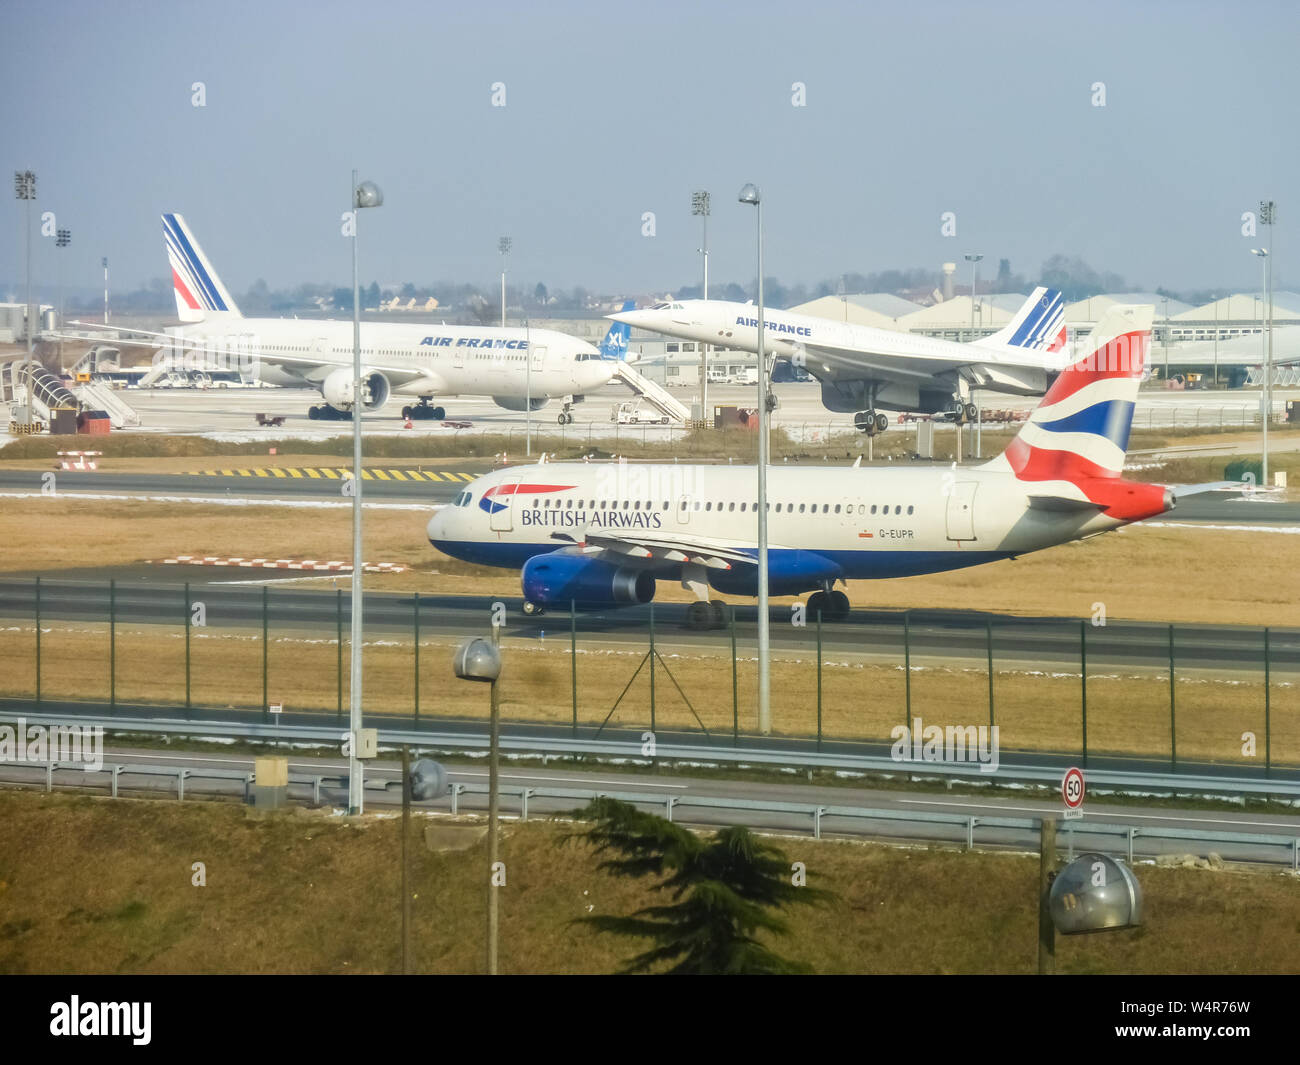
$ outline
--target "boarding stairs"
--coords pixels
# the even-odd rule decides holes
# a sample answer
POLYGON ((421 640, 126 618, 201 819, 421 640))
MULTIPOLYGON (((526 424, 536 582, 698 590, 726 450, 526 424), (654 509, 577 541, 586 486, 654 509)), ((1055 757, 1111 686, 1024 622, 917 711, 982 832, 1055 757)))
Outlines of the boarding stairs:
POLYGON ((108 414, 113 430, 141 426, 141 418, 138 412, 124 400, 110 387, 103 383, 90 382, 73 385, 73 390, 84 409, 101 410, 108 414))
POLYGON ((665 388, 641 374, 627 362, 620 362, 614 376, 639 397, 663 415, 678 422, 685 422, 691 413, 686 406, 672 396, 665 388))

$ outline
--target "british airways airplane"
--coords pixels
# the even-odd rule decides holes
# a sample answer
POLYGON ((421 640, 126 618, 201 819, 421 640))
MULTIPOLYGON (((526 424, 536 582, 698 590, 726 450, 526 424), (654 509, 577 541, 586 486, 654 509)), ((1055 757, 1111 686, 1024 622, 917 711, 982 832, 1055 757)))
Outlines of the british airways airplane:
MULTIPOLYGON (((773 466, 768 469, 769 586, 773 596, 811 594, 807 607, 831 620, 847 617, 850 600, 836 585, 848 580, 928 574, 987 563, 1093 536, 1171 510, 1178 496, 1221 485, 1169 486, 1128 481, 1121 477, 1135 402, 1149 343, 1153 307, 1113 308, 1094 330, 1095 352, 1061 371, 1040 405, 1002 455, 977 467, 812 468, 773 466)), ((596 610, 651 601, 659 580, 679 581, 697 595, 687 614, 694 629, 723 625, 726 608, 708 592, 757 595, 756 468, 719 465, 544 464, 498 470, 475 481, 430 519, 426 532, 432 545, 452 557, 479 564, 521 568, 525 614, 538 614, 550 608, 596 610)))
MULTIPOLYGON (((617 358, 607 358, 591 344, 549 329, 361 323, 363 409, 377 411, 395 394, 418 401, 401 409, 404 418, 444 419, 444 408, 429 403, 435 396, 490 396, 497 405, 510 411, 539 410, 555 398, 562 401, 559 424, 572 422, 571 404, 610 381, 618 367, 617 358)), ((308 410, 313 419, 347 418, 353 408, 353 330, 351 321, 244 318, 181 215, 165 214, 162 218, 178 316, 184 326, 165 334, 148 334, 183 353, 196 350, 210 357, 234 356, 256 379, 279 385, 317 388, 325 402, 308 410)), ((615 324, 606 338, 606 347, 620 338, 625 342, 628 326, 615 324)))
MULTIPOLYGON (((882 409, 935 414, 950 410, 959 422, 974 420, 977 412, 969 397, 973 388, 1018 395, 1043 395, 1051 377, 1065 366, 1065 303, 1060 291, 1040 286, 1028 297, 1010 323, 995 335, 967 344, 765 308, 765 352, 768 357, 794 359, 821 382, 823 405, 831 411, 854 414, 857 428, 872 435, 887 428, 888 420, 882 409)), ((647 309, 619 312, 608 317, 625 324, 726 349, 757 352, 757 309, 751 304, 709 300, 665 301, 647 309)))

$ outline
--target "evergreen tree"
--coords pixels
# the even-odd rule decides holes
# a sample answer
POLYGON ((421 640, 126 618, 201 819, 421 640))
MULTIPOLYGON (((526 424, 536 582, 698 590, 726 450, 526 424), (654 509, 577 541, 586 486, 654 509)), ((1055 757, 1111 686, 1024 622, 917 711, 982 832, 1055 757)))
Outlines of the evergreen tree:
POLYGON ((597 867, 620 877, 660 877, 651 890, 669 895, 671 903, 645 907, 628 916, 596 915, 575 919, 602 932, 652 940, 653 946, 625 962, 624 973, 662 971, 673 974, 782 974, 812 972, 809 966, 781 957, 758 940, 755 935, 783 936, 789 933, 788 923, 776 912, 794 903, 823 903, 835 897, 829 892, 792 883, 791 864, 780 850, 739 826, 722 829, 706 838, 624 802, 602 797, 593 801, 574 816, 594 822, 588 831, 569 837, 587 839, 604 858, 597 867))

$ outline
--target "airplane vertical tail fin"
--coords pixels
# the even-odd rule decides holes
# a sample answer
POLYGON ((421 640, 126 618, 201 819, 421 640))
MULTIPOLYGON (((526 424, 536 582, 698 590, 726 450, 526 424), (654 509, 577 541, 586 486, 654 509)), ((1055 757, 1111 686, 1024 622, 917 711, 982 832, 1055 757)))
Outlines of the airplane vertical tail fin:
POLYGON ((979 346, 1023 349, 1047 354, 1060 351, 1066 343, 1065 302, 1061 291, 1039 286, 1026 300, 1010 323, 993 335, 974 342, 979 346))
MULTIPOLYGON (((599 346, 599 350, 603 359, 618 361, 622 361, 626 359, 630 334, 630 325, 620 322, 614 322, 599 346)), ((620 311, 626 312, 635 309, 635 300, 626 300, 620 311)))
POLYGON ((1065 367, 1011 444, 990 466, 1009 468, 1020 481, 1065 481, 1080 487, 1097 479, 1119 479, 1123 469, 1138 389, 1144 371, 1154 309, 1149 306, 1117 306, 1108 311, 1090 335, 1092 354, 1065 367))
POLYGON ((217 315, 243 317, 237 306, 212 266, 180 214, 163 214, 165 241, 172 277, 178 316, 182 322, 198 322, 217 315))

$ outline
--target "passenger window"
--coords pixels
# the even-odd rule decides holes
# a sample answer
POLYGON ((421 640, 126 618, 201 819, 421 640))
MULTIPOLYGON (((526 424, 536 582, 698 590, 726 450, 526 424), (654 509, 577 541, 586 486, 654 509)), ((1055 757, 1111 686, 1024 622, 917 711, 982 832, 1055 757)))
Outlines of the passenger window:
POLYGON ((712 510, 712 501, 706 502, 705 507, 706 512, 712 510))
POLYGON ((902 511, 901 505, 895 505, 895 515, 900 515, 902 511))
POLYGON ((870 514, 874 516, 877 512, 877 505, 873 504, 870 508, 870 514))
POLYGON ((914 509, 912 505, 907 506, 907 512, 908 516, 913 514, 913 509, 914 509))
POLYGON ((834 513, 839 514, 841 511, 841 504, 836 504, 834 508, 834 513))
POLYGON ((728 504, 728 512, 734 512, 736 505, 734 501, 728 504))

